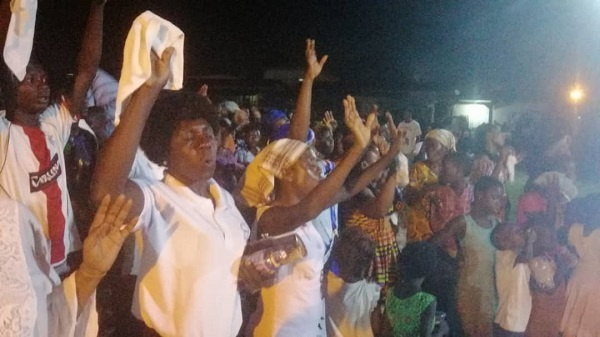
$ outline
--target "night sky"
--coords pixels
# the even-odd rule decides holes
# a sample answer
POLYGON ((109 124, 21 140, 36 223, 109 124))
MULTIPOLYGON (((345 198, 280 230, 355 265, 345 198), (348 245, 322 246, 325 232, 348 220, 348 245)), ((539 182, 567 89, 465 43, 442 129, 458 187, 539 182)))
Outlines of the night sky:
MULTIPOLYGON (((256 1, 110 0, 106 7, 104 52, 102 66, 115 74, 119 74, 125 37, 133 19, 147 8, 178 25, 186 34, 186 76, 224 74, 258 79, 268 67, 297 67, 303 65, 304 38, 316 38, 318 53, 331 55, 326 70, 343 80, 393 88, 400 83, 428 83, 510 99, 547 98, 561 95, 576 80, 592 92, 600 78, 600 33, 600 2, 592 0, 504 0, 374 1, 256 1)), ((38 14, 38 54, 43 56, 53 73, 60 74, 72 70, 87 13, 87 0, 50 0, 41 2, 38 14)))

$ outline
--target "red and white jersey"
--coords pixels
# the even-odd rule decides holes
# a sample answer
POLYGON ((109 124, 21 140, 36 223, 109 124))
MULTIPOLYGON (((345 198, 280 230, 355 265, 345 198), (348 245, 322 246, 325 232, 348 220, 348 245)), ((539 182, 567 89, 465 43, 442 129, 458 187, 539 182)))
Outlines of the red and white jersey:
POLYGON ((74 121, 66 107, 62 105, 50 105, 40 117, 40 128, 16 125, 11 123, 4 117, 0 117, 0 195, 5 195, 20 202, 28 207, 42 225, 44 232, 50 241, 51 264, 56 265, 63 263, 68 253, 79 248, 80 242, 74 225, 73 214, 67 186, 63 148, 69 139, 71 126, 74 121))

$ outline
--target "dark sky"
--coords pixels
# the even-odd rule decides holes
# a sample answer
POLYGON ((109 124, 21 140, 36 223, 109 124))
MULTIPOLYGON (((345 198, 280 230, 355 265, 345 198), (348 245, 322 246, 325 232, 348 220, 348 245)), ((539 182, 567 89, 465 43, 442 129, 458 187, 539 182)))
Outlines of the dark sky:
MULTIPOLYGON (((331 55, 326 69, 344 80, 380 84, 392 87, 398 83, 415 82, 432 82, 448 87, 519 98, 531 96, 550 97, 562 94, 570 84, 577 80, 591 91, 600 77, 600 19, 600 2, 593 0, 506 0, 324 1, 251 1, 109 0, 106 11, 103 66, 118 74, 126 34, 134 18, 148 8, 179 26, 186 34, 186 74, 193 75, 228 74, 252 78, 257 77, 268 67, 297 67, 303 64, 303 40, 308 37, 316 38, 318 51, 331 55)), ((86 15, 86 1, 76 0, 42 1, 39 16, 38 53, 48 58, 58 73, 71 70, 86 15)))

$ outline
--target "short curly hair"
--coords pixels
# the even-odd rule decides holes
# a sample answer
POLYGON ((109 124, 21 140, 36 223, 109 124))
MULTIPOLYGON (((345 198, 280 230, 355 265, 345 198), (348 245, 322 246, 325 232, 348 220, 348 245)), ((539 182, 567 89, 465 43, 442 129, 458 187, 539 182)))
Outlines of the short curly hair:
POLYGON ((212 128, 214 133, 217 134, 219 130, 216 108, 206 100, 199 96, 195 93, 186 91, 162 91, 152 109, 147 121, 141 137, 140 146, 150 160, 160 165, 166 165, 169 152, 170 142, 175 130, 182 121, 202 119, 206 121, 212 128))
POLYGON ((437 267, 437 258, 436 247, 430 242, 423 241, 410 243, 405 246, 398 258, 398 269, 400 277, 407 281, 414 279, 425 278, 430 277, 435 271, 437 267))

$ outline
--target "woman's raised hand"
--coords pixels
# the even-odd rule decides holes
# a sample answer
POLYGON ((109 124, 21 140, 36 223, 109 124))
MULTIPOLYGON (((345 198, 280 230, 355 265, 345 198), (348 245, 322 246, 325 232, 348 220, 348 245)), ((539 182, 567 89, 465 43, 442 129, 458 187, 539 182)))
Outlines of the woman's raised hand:
POLYGON ((111 202, 111 196, 105 196, 96 213, 88 235, 83 244, 83 261, 81 265, 80 270, 99 277, 103 276, 111 267, 115 260, 126 238, 131 232, 137 221, 137 217, 125 222, 132 205, 132 201, 127 199, 122 195, 111 202))
POLYGON ((371 140, 371 132, 373 124, 375 120, 375 114, 370 114, 364 124, 360 117, 360 116, 356 108, 356 104, 354 99, 352 96, 348 95, 343 101, 345 117, 345 123, 347 127, 351 130, 354 136, 356 146, 360 146, 362 148, 366 148, 369 144, 371 140))
POLYGON ((314 79, 321 73, 322 69, 328 58, 328 55, 323 56, 319 61, 316 54, 315 45, 315 40, 307 39, 306 44, 305 55, 307 64, 306 73, 306 77, 311 78, 309 79, 314 79))
POLYGON ((175 50, 173 47, 167 47, 163 52, 160 58, 158 56, 154 51, 151 51, 151 61, 152 73, 150 78, 146 81, 146 85, 153 88, 158 88, 162 89, 166 84, 171 76, 170 62, 175 50))

